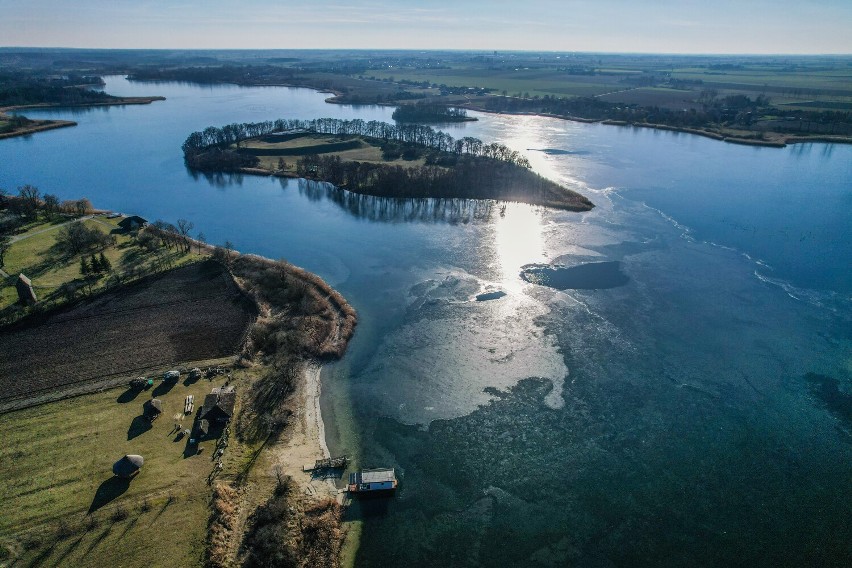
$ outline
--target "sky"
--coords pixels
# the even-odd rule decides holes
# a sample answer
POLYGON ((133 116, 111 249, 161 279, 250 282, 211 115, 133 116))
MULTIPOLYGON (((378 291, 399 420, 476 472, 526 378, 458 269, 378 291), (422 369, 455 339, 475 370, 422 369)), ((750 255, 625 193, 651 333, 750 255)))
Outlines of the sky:
POLYGON ((525 50, 665 53, 852 54, 852 0, 413 0, 243 0, 239 1, 211 0, 0 0, 0 47, 25 46, 107 48, 296 49, 300 48, 525 50))

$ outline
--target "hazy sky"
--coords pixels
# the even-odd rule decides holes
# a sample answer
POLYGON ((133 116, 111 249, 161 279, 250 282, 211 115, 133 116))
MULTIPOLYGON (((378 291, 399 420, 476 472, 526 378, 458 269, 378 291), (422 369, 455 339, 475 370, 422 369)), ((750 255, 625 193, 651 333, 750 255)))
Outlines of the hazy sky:
POLYGON ((0 0, 0 46, 52 46, 114 48, 387 48, 719 53, 852 53, 852 0, 464 0, 305 0, 297 2, 285 0, 199 1, 169 0, 0 0))

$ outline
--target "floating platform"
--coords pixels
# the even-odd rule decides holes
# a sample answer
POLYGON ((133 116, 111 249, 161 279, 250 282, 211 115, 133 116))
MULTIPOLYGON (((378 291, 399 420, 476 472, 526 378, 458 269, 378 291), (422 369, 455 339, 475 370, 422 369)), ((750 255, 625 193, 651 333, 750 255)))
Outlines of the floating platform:
POLYGON ((394 491, 398 485, 394 468, 377 468, 375 469, 364 469, 359 472, 350 473, 347 489, 348 493, 367 494, 380 494, 394 491))

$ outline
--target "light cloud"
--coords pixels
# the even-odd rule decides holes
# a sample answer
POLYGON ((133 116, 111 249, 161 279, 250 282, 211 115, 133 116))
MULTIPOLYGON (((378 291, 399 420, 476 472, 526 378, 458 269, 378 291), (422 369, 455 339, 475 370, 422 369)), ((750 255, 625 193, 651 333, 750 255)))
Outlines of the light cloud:
POLYGON ((398 0, 355 0, 344 4, 337 0, 320 0, 298 3, 275 0, 244 0, 238 3, 224 0, 110 0, 34 0, 22 1, 0 0, 0 44, 10 46, 50 46, 123 48, 339 48, 531 50, 573 51, 719 53, 852 53, 852 1, 814 0, 804 3, 797 0, 714 0, 571 0, 414 0, 403 4, 398 0))

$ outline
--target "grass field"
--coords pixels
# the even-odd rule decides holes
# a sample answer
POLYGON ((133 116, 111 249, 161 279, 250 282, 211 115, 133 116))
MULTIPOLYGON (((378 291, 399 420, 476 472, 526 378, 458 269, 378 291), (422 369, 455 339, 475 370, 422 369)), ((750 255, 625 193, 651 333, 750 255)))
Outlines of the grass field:
MULTIPOLYGON (((11 276, 3 281, 0 291, 0 311, 17 302, 17 294, 14 287, 18 274, 22 272, 32 280, 35 291, 40 300, 50 297, 62 284, 82 278, 79 255, 67 256, 58 251, 56 246, 61 227, 70 221, 66 218, 33 223, 25 227, 25 231, 17 235, 5 257, 5 271, 11 276)), ((112 263, 113 273, 142 274, 152 272, 156 266, 177 266, 200 258, 199 254, 173 249, 161 248, 154 251, 149 251, 141 247, 127 234, 115 232, 116 244, 105 249, 103 254, 112 263)), ((119 220, 97 216, 83 221, 78 221, 107 233, 115 231, 119 220)), ((106 283, 111 274, 105 274, 93 283, 92 290, 96 291, 106 283)))
POLYGON ((392 78, 396 81, 405 80, 420 82, 425 81, 451 87, 474 87, 494 89, 497 95, 504 91, 508 94, 526 93, 530 96, 554 95, 559 96, 593 96, 612 91, 617 85, 617 77, 606 75, 587 76, 573 75, 554 70, 528 69, 511 70, 463 69, 392 69, 371 71, 367 73, 381 79, 392 78))
POLYGON ((383 160, 381 148, 364 140, 358 136, 340 136, 319 134, 295 137, 284 137, 283 141, 277 142, 274 136, 263 137, 245 141, 241 146, 260 159, 259 167, 272 171, 279 171, 279 159, 284 161, 284 172, 296 172, 296 162, 303 156, 310 155, 338 156, 344 161, 354 161, 380 163, 387 165, 397 165, 405 167, 413 167, 423 165, 424 159, 410 160, 399 159, 393 160, 383 160), (348 149, 337 149, 344 143, 348 149))
MULTIPOLYGON (((141 417, 143 401, 151 397, 151 390, 136 394, 121 388, 43 405, 3 415, 0 425, 0 464, 0 501, 5 509, 0 517, 0 565, 81 566, 200 566, 203 557, 210 491, 206 480, 213 468, 214 440, 201 442, 202 454, 188 451, 187 438, 178 440, 172 430, 177 421, 187 428, 192 424, 192 416, 182 416, 185 395, 194 394, 197 409, 210 388, 222 384, 223 377, 210 381, 203 379, 191 384, 180 381, 170 391, 157 393, 165 412, 149 426, 141 417), (129 483, 117 482, 111 471, 112 464, 126 453, 141 454, 146 460, 140 474, 129 483)), ((236 459, 228 449, 224 460, 236 459)))

